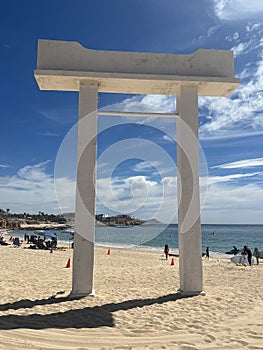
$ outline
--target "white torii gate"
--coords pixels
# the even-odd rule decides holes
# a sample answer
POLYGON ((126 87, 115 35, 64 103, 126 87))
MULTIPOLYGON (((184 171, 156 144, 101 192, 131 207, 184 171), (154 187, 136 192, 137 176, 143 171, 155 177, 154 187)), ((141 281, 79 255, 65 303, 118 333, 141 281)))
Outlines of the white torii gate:
MULTIPOLYGON (((176 95, 177 114, 176 125, 178 188, 180 193, 178 201, 178 224, 180 287, 179 292, 185 295, 194 295, 202 293, 203 286, 202 277, 202 260, 200 210, 198 136, 198 96, 227 96, 233 92, 239 84, 239 79, 234 78, 234 60, 232 51, 212 50, 201 49, 189 55, 141 53, 133 52, 99 51, 86 49, 76 42, 71 42, 47 40, 39 40, 37 67, 34 73, 40 90, 49 90, 79 91, 78 146, 78 163, 77 168, 75 224, 72 289, 71 296, 94 295, 93 283, 94 267, 95 211, 95 176, 96 160, 97 106, 98 92, 122 93, 131 94, 153 94, 176 95)), ((136 115, 153 116, 153 113, 126 113, 124 115, 136 115)), ((160 114, 156 116, 170 117, 176 114, 160 114)))

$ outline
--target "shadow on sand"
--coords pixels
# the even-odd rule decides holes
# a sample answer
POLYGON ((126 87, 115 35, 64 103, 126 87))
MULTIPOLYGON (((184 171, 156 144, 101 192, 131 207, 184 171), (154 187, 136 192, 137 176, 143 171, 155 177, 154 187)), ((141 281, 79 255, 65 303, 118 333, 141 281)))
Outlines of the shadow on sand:
MULTIPOLYGON (((128 300, 120 303, 112 303, 99 306, 87 307, 80 309, 76 309, 63 312, 58 312, 44 315, 40 314, 22 315, 2 315, 0 318, 0 329, 3 330, 19 329, 20 328, 39 329, 56 328, 60 329, 67 328, 94 328, 103 326, 114 327, 114 320, 112 314, 114 312, 122 310, 129 310, 134 308, 148 306, 156 304, 162 304, 171 301, 175 301, 186 297, 178 293, 174 293, 156 298, 128 300)), ((38 305, 47 305, 73 301, 67 297, 51 297, 47 299, 31 300, 26 299, 11 303, 0 305, 0 311, 6 311, 12 309, 16 310, 20 309, 31 308, 38 305)))

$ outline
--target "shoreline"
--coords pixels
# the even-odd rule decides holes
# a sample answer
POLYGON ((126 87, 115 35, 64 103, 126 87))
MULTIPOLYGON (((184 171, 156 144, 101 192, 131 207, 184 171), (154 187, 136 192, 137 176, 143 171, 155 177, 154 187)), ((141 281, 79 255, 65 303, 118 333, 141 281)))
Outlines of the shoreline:
MULTIPOLYGON (((107 250, 109 249, 115 251, 134 252, 151 253, 164 255, 164 249, 162 248, 142 246, 127 246, 121 245, 103 244, 95 242, 95 249, 107 250)), ((223 261, 227 262, 231 262, 230 258, 235 255, 228 255, 223 253, 217 252, 210 252, 210 259, 218 262, 223 261)), ((73 252, 73 249, 70 247, 74 240, 66 241, 62 241, 58 240, 58 249, 68 249, 73 252)), ((169 257, 171 259, 172 258, 179 259, 179 252, 178 248, 170 249, 170 254, 176 254, 169 257)), ((22 242, 21 247, 27 250, 30 244, 22 242)), ((4 236, 7 238, 9 238, 13 235, 9 233, 4 236)), ((7 240, 10 248, 13 245, 7 240)), ((203 256, 202 257, 202 261, 208 260, 203 256)), ((258 259, 262 264, 263 259, 258 259)))
MULTIPOLYGON (((140 246, 128 245, 116 244, 108 242, 103 243, 97 242, 95 242, 95 247, 103 249, 108 249, 108 248, 116 250, 121 249, 119 250, 129 251, 142 252, 146 252, 163 253, 164 249, 161 247, 140 246)), ((71 249, 73 248, 69 248, 69 244, 73 243, 73 240, 66 241, 64 240, 58 240, 58 246, 61 247, 71 249)), ((221 257, 222 258, 226 258, 228 257, 224 255, 226 254, 216 253, 210 252, 210 257, 217 258, 221 257)), ((7 240, 9 244, 9 238, 14 235, 12 235, 12 231, 10 231, 6 233, 4 237, 8 238, 7 240)), ((172 254, 177 254, 179 253, 178 248, 174 248, 170 250, 171 255, 172 254)), ((24 243, 22 243, 23 248, 25 248, 30 244, 22 242, 24 243)), ((21 234, 22 237, 24 234, 21 234)), ((6 230, 3 231, 6 232, 6 230)))
MULTIPOLYGON (((114 249, 118 249, 132 251, 152 252, 161 253, 164 251, 164 247, 158 246, 137 245, 131 244, 116 243, 108 242, 95 242, 95 247, 107 248, 114 249)), ((210 250, 210 258, 215 259, 225 259, 230 261, 230 258, 235 255, 226 254, 223 252, 219 252, 210 250)), ((73 242, 73 240, 62 240, 58 239, 58 247, 64 247, 73 249, 69 247, 73 242)), ((4 237, 6 237, 8 242, 10 236, 16 236, 11 233, 20 230, 12 230, 0 229, 1 234, 5 233, 4 237)), ((179 254, 178 247, 171 247, 170 250, 170 254, 179 254)), ((22 232, 18 235, 20 239, 24 240, 24 234, 28 231, 21 230, 22 232)), ((32 234, 38 235, 33 229, 32 234)), ((24 244, 25 248, 27 246, 24 244)), ((204 252, 205 250, 201 251, 204 252)))
MULTIPOLYGON (((177 228, 173 227, 166 229, 162 226, 153 225, 148 228, 144 227, 140 227, 124 229, 109 227, 102 227, 96 226, 95 245, 110 248, 132 249, 138 251, 152 251, 163 252, 165 244, 169 244, 170 253, 175 254, 179 254, 178 247, 179 246, 177 228)), ((245 244, 253 251, 256 246, 263 253, 262 238, 262 226, 255 228, 256 226, 246 227, 240 226, 234 229, 221 224, 220 228, 212 226, 204 227, 202 233, 202 253, 205 252, 206 247, 209 246, 210 256, 216 259, 229 259, 233 256, 225 253, 231 250, 233 245, 237 246, 240 251, 245 244)), ((57 234, 59 246, 70 246, 72 242, 72 235, 61 230, 50 230, 57 234)), ((13 235, 23 239, 25 234, 31 235, 38 235, 40 231, 31 231, 16 230, 8 232, 7 236, 13 235)))

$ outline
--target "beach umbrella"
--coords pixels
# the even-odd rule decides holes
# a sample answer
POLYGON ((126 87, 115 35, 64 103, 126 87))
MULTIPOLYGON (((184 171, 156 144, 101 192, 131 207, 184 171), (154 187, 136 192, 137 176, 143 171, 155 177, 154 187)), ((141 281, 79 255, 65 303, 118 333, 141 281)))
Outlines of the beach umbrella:
POLYGON ((54 233, 50 231, 45 231, 40 234, 44 236, 44 237, 57 238, 57 235, 54 233))

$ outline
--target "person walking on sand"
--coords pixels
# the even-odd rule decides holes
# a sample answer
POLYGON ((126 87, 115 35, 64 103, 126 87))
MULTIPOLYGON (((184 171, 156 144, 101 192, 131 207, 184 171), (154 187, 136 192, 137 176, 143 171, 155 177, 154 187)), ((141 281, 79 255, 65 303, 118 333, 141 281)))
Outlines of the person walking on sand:
POLYGON ((255 256, 257 265, 259 265, 259 251, 257 247, 255 247, 253 254, 255 256))
POLYGON ((168 244, 165 244, 164 252, 166 257, 166 261, 168 259, 169 253, 169 248, 168 244))
POLYGON ((210 260, 209 259, 209 248, 207 245, 205 258, 206 259, 210 260))

